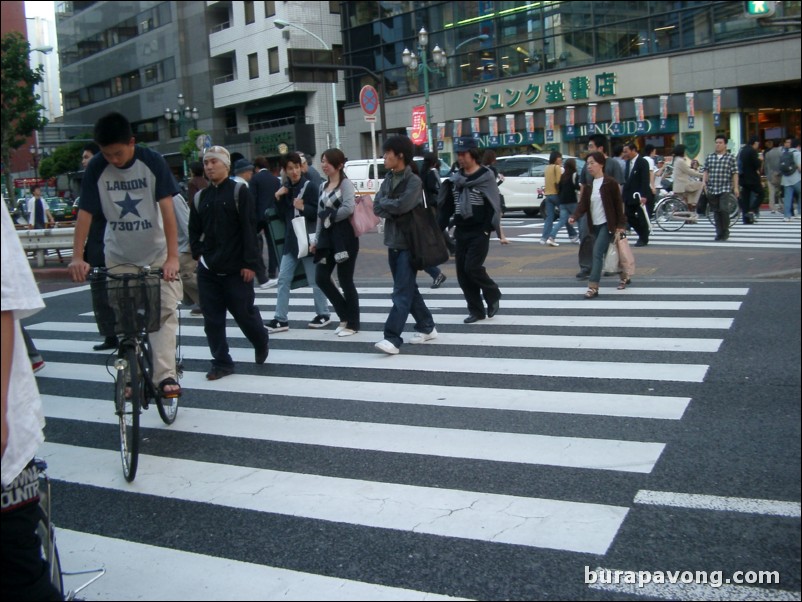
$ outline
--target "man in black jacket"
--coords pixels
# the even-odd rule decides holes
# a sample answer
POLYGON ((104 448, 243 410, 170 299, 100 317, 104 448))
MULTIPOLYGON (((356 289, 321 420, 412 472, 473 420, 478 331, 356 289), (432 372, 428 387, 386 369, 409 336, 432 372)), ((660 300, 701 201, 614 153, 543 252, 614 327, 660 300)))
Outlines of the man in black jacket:
POLYGON ((738 158, 739 176, 739 182, 741 186, 741 193, 739 201, 744 224, 753 224, 759 216, 759 209, 763 196, 763 191, 760 174, 761 162, 758 152, 759 140, 758 136, 752 136, 741 150, 738 158))
POLYGON ((206 376, 208 380, 216 380, 234 373, 234 363, 230 355, 226 335, 226 311, 230 312, 240 328, 255 349, 255 362, 263 365, 268 355, 268 334, 263 325, 259 310, 254 305, 255 295, 252 284, 258 265, 254 203, 247 186, 239 185, 229 178, 230 153, 222 146, 213 146, 204 154, 203 163, 210 185, 201 192, 198 204, 193 202, 190 208, 189 232, 193 257, 198 260, 198 285, 206 335, 212 356, 212 367, 206 376))
POLYGON ((624 151, 622 156, 625 161, 625 181, 622 193, 626 211, 628 223, 632 225, 639 238, 635 245, 639 247, 646 246, 649 241, 650 227, 645 205, 651 197, 650 174, 649 166, 645 158, 639 155, 637 147, 634 143, 624 145, 624 151))

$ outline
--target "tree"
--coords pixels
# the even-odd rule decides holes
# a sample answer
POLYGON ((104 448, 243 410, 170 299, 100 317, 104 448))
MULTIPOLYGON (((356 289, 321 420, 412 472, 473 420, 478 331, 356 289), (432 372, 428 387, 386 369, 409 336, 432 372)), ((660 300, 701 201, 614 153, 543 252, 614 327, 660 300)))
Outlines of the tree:
POLYGON ((34 91, 34 86, 43 81, 44 68, 40 65, 36 70, 30 68, 29 57, 31 50, 29 43, 19 32, 11 32, 2 37, 2 70, 0 74, 2 90, 2 108, 0 112, 1 134, 1 154, 6 181, 8 198, 14 198, 13 184, 10 168, 12 151, 22 146, 33 131, 43 128, 48 121, 42 114, 44 107, 39 103, 40 97, 34 91))
POLYGON ((196 129, 191 129, 187 134, 187 141, 180 147, 180 152, 187 161, 194 160, 198 157, 199 152, 196 145, 197 138, 202 135, 206 135, 207 131, 196 129))
POLYGON ((80 170, 81 158, 85 142, 78 141, 62 145, 55 149, 51 156, 43 158, 39 166, 39 173, 41 177, 46 179, 63 174, 80 170))

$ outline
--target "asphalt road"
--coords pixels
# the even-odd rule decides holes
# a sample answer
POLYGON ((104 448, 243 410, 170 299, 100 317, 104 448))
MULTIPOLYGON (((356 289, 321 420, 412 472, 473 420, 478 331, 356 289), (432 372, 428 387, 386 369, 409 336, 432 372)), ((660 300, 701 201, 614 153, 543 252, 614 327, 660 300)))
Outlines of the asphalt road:
MULTIPOLYGON (((373 349, 389 306, 389 277, 379 240, 364 239, 358 270, 364 330, 348 340, 305 327, 313 309, 309 291, 293 292, 289 332, 272 336, 268 365, 254 366, 252 352, 233 323, 229 334, 239 373, 211 384, 203 379, 209 357, 200 319, 183 316, 184 397, 176 424, 164 428, 153 409, 145 411, 140 472, 132 485, 122 480, 105 354, 90 351, 97 340, 88 291, 65 284, 52 264, 39 273, 48 307, 27 322, 49 365, 38 375, 48 420, 43 454, 50 463, 62 563, 69 571, 104 563, 109 572, 82 595, 89 599, 430 599, 444 596, 477 599, 800 599, 800 226, 766 218, 756 226, 735 227, 729 246, 714 245, 703 226, 666 237, 656 233, 649 247, 637 250, 638 276, 627 291, 615 291, 615 278, 605 279, 599 299, 583 301, 584 284, 574 279, 576 248, 566 243, 555 249, 537 245, 539 220, 507 220, 509 247, 494 246, 488 266, 505 291, 499 316, 473 326, 463 325, 464 304, 449 262, 444 288, 431 292, 425 274, 418 278, 441 335, 435 342, 403 346, 401 355, 387 358, 373 349), (633 585, 587 578, 595 568, 628 571, 704 571, 714 582, 754 571, 777 572, 777 583, 633 585)), ((271 319, 275 291, 257 293, 264 320, 271 319)), ((679 582, 703 575, 675 574, 679 582)))

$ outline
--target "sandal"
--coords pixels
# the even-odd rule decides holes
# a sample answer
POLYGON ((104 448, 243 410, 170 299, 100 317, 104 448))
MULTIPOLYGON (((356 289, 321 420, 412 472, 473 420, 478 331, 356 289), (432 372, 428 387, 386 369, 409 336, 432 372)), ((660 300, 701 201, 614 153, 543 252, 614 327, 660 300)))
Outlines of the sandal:
POLYGON ((159 395, 163 398, 167 398, 169 399, 181 397, 182 393, 181 387, 177 381, 173 377, 169 377, 162 380, 159 384, 159 395), (165 391, 165 388, 170 386, 178 388, 170 391, 165 391))
POLYGON ((622 278, 620 281, 618 286, 618 290, 623 290, 631 283, 631 279, 630 278, 626 278, 626 279, 622 278))
POLYGON ((594 288, 590 287, 591 288, 588 288, 584 295, 585 300, 586 299, 592 299, 596 297, 598 297, 599 293, 598 288, 594 288))

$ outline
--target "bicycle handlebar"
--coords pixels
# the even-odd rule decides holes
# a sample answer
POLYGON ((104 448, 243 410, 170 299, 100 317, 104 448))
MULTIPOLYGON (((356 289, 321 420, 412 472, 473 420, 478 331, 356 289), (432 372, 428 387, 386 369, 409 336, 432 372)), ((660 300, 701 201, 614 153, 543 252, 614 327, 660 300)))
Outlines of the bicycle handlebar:
POLYGON ((162 279, 164 275, 163 270, 160 268, 154 270, 149 266, 138 267, 138 272, 133 272, 115 273, 110 268, 104 267, 96 267, 91 269, 89 276, 91 280, 97 280, 105 278, 124 281, 138 279, 151 275, 156 275, 162 279))

